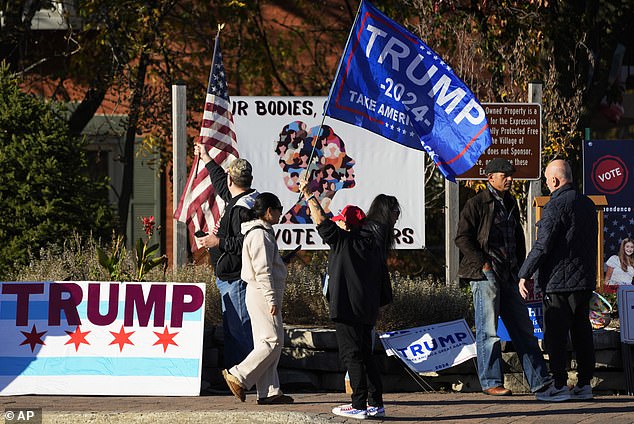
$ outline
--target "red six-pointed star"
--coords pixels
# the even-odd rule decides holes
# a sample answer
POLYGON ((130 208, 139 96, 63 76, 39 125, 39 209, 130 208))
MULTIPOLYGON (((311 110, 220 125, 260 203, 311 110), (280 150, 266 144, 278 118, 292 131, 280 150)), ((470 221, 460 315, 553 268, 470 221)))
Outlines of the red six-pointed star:
POLYGON ((78 351, 79 345, 83 343, 89 345, 91 344, 85 339, 86 335, 91 331, 81 332, 80 326, 77 326, 76 330, 73 332, 65 330, 65 331, 70 337, 68 341, 64 344, 67 345, 73 343, 75 344, 76 352, 78 351))
POLYGON ((172 339, 179 333, 177 332, 173 333, 169 333, 167 326, 166 326, 163 333, 161 333, 154 331, 154 333, 159 339, 152 345, 154 346, 159 344, 163 345, 164 353, 165 353, 169 344, 177 346, 179 345, 172 339))
POLYGON ((121 352, 125 344, 135 345, 130 339, 130 336, 136 331, 126 332, 124 330, 124 326, 122 325, 120 330, 118 333, 110 331, 110 333, 114 336, 114 340, 108 345, 119 344, 120 349, 120 353, 121 352))

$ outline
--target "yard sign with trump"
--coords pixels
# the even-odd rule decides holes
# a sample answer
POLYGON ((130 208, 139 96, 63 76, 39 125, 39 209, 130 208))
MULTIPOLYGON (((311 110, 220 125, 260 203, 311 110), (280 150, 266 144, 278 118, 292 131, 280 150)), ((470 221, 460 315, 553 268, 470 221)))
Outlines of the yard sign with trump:
POLYGON ((71 395, 116 395, 197 396, 200 390, 205 301, 205 284, 199 283, 65 281, 60 282, 0 282, 0 396, 32 394, 71 395))
POLYGON ((484 111, 475 96, 438 55, 413 34, 384 15, 367 1, 363 1, 341 60, 336 78, 331 90, 326 115, 367 129, 406 146, 427 152, 447 179, 452 180, 472 167, 480 155, 491 143, 491 137, 484 111))

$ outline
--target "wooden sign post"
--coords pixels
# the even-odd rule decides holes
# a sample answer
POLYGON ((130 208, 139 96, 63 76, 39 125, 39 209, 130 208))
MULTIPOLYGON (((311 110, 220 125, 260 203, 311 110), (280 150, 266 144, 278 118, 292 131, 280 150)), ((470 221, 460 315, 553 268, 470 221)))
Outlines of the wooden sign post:
MULTIPOLYGON (((603 279, 604 274, 603 269, 603 237, 604 215, 604 207, 607 206, 607 201, 605 196, 601 195, 592 195, 588 197, 594 202, 597 212, 598 233, 597 258, 597 265, 596 288, 600 292, 604 283, 603 279)), ((538 222, 541 218, 542 209, 550 199, 550 196, 540 196, 535 197, 534 204, 536 208, 536 222, 538 222)))

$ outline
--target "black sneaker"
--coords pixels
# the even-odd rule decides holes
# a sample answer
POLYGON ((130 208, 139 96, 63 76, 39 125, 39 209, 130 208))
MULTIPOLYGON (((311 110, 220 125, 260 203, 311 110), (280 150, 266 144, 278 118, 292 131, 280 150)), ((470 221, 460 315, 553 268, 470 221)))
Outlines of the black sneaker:
POLYGON ((269 397, 257 399, 257 404, 262 405, 286 404, 290 404, 294 403, 294 399, 290 396, 283 394, 274 395, 269 397))

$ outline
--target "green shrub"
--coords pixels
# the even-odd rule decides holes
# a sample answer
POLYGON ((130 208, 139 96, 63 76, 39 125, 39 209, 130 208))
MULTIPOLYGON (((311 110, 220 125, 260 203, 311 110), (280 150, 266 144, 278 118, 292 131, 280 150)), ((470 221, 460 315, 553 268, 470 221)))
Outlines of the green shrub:
POLYGON ((114 214, 108 203, 108 186, 106 181, 94 182, 89 178, 84 140, 69 135, 68 127, 65 117, 66 111, 57 105, 20 91, 17 78, 12 77, 4 63, 0 63, 0 149, 0 241, 0 278, 9 274, 13 268, 27 265, 29 258, 38 255, 41 248, 68 238, 76 232, 86 235, 91 233, 107 237, 114 226, 114 214))

